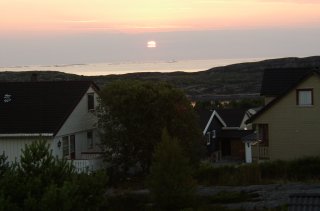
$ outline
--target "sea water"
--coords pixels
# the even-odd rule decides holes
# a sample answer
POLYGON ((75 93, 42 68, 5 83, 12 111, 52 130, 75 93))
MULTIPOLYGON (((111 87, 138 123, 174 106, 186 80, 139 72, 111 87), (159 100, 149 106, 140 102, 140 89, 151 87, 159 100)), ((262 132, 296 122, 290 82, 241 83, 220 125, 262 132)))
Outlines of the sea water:
POLYGON ((47 65, 36 65, 20 66, 0 67, 0 72, 7 71, 58 71, 62 72, 88 76, 97 75, 124 74, 128 73, 141 72, 173 72, 177 71, 190 72, 195 72, 207 70, 214 67, 222 66, 239 63, 248 62, 252 62, 261 61, 267 58, 245 58, 243 59, 217 59, 195 60, 177 60, 155 61, 142 61, 112 62, 100 63, 78 64, 47 65))

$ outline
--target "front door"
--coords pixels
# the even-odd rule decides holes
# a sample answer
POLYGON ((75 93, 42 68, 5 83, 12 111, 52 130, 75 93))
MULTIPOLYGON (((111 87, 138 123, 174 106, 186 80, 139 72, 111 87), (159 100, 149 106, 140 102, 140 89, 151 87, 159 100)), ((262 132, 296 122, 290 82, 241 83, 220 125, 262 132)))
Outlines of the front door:
POLYGON ((75 154, 76 156, 75 152, 76 154, 75 149, 75 135, 71 135, 70 138, 70 159, 73 159, 71 160, 75 159, 75 154))
POLYGON ((226 139, 222 140, 221 141, 221 150, 222 156, 230 156, 231 154, 231 145, 230 140, 226 139))

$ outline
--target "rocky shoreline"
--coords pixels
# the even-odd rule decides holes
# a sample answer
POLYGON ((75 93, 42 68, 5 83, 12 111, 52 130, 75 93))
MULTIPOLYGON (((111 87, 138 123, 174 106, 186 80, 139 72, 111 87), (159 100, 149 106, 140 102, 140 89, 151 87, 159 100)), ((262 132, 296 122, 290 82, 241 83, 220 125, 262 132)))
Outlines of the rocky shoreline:
POLYGON ((255 194, 259 196, 253 200, 249 202, 222 204, 220 205, 227 208, 232 209, 257 210, 274 208, 284 206, 288 204, 289 200, 289 196, 293 194, 310 193, 320 193, 320 184, 307 184, 296 183, 292 184, 280 184, 262 185, 240 186, 223 186, 201 187, 198 188, 198 194, 204 196, 213 195, 217 194, 221 192, 235 192, 255 194))

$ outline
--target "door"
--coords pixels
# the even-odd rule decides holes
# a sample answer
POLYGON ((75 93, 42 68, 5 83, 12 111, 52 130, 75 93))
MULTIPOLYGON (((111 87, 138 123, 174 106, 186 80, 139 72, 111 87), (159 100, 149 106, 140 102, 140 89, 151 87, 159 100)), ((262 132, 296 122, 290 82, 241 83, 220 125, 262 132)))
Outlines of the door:
POLYGON ((71 135, 70 138, 70 159, 73 159, 71 160, 75 159, 75 152, 76 154, 75 149, 75 135, 71 135))

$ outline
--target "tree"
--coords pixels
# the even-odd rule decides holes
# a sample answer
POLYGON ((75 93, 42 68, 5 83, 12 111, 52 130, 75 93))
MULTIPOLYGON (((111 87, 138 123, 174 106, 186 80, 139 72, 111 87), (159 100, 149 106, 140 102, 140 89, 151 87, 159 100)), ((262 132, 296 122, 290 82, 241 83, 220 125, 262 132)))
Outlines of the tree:
POLYGON ((187 158, 184 154, 178 140, 169 136, 168 132, 165 129, 162 135, 162 142, 157 145, 154 155, 154 160, 151 167, 151 171, 149 180, 149 184, 150 190, 156 204, 162 208, 166 209, 179 209, 192 205, 193 200, 195 195, 195 190, 196 184, 192 177, 192 168, 187 158))
POLYGON ((105 152, 105 159, 111 167, 108 172, 113 174, 110 179, 117 178, 121 175, 128 175, 129 170, 139 164, 144 174, 148 173, 150 167, 155 145, 160 142, 163 128, 167 128, 170 134, 172 134, 182 142, 183 149, 190 159, 193 164, 197 164, 199 160, 201 152, 201 133, 196 120, 196 116, 191 106, 190 102, 182 91, 174 88, 170 84, 138 81, 118 81, 106 87, 100 92, 101 102, 98 110, 99 126, 102 130, 102 140, 105 152))
POLYGON ((66 180, 70 180, 73 174, 73 167, 64 160, 61 160, 53 156, 50 150, 46 140, 37 140, 28 145, 26 145, 22 152, 19 163, 14 163, 4 175, 0 183, 1 187, 0 194, 0 199, 3 203, 0 206, 0 210, 15 207, 24 210, 39 210, 41 201, 40 200, 46 191, 46 188, 54 184, 60 187, 63 185, 66 180))
MULTIPOLYGON (((53 156, 49 146, 45 140, 39 140, 28 145, 22 150, 22 154, 20 158, 20 162, 12 164, 4 173, 0 179, 0 210, 90 210, 103 210, 106 184, 108 178, 105 173, 105 171, 95 172, 91 174, 75 174, 73 166, 66 161, 53 156)), ((5 156, 0 156, 0 163, 2 158, 5 156)))
POLYGON ((9 168, 9 163, 7 161, 7 155, 6 157, 4 151, 3 154, 0 155, 0 180, 1 178, 9 168))

